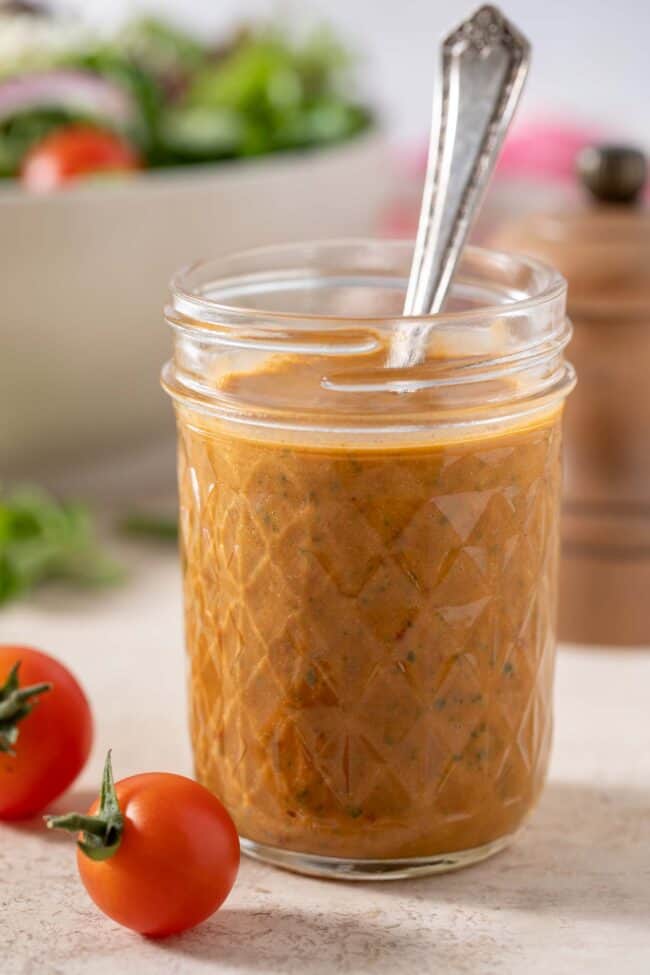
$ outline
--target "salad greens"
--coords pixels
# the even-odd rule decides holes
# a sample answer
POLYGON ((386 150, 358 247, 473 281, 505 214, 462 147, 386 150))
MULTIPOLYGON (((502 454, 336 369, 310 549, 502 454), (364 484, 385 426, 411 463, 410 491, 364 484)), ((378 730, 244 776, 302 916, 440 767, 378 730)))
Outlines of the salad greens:
POLYGON ((37 144, 52 131, 67 123, 70 119, 69 113, 59 109, 46 107, 19 114, 7 120, 4 124, 0 124, 0 177, 16 175, 23 158, 32 145, 37 144))
POLYGON ((61 504, 40 488, 24 487, 4 496, 0 494, 0 605, 24 594, 46 580, 63 579, 84 585, 102 585, 118 581, 122 576, 121 568, 102 550, 95 537, 89 513, 85 507, 77 504, 61 504))
MULTIPOLYGON (((56 43, 35 45, 33 28, 28 52, 17 45, 13 59, 4 57, 0 73, 0 176, 16 176, 26 152, 49 132, 65 124, 87 122, 116 130, 133 142, 147 166, 166 166, 256 155, 282 150, 315 147, 350 137, 372 124, 371 112, 356 98, 352 81, 353 58, 332 33, 322 28, 299 41, 283 28, 259 26, 241 30, 221 46, 207 44, 164 21, 146 16, 127 25, 109 42, 73 30, 67 45, 57 33, 56 43), (110 114, 110 91, 93 92, 90 80, 100 78, 115 90, 114 104, 126 96, 133 111, 110 114), (78 99, 67 90, 63 99, 57 94, 56 73, 66 77, 68 90, 77 78, 78 99)), ((0 15, 0 39, 9 17, 0 15)))

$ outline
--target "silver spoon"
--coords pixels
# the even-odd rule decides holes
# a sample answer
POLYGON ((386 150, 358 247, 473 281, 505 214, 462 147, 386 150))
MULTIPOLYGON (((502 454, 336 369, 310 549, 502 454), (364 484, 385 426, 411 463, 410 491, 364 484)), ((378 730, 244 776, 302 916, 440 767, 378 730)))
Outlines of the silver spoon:
MULTIPOLYGON (((520 98, 530 63, 530 44, 496 7, 486 4, 444 39, 434 97, 433 119, 426 176, 416 242, 403 314, 410 317, 435 314, 442 309, 467 236, 478 211, 502 144, 520 98)), ((389 367, 413 366, 423 358, 432 323, 411 324, 404 320, 397 328, 389 354, 389 367)))

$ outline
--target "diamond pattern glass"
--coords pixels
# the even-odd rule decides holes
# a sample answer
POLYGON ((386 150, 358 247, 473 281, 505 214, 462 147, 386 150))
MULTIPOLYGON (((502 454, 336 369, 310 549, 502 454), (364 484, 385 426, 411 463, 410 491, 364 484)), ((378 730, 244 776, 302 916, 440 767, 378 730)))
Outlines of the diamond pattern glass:
POLYGON ((198 778, 224 800, 243 836, 258 843, 306 853, 353 858, 421 857, 475 848, 514 832, 535 802, 544 781, 551 736, 551 697, 554 660, 560 464, 560 419, 557 413, 534 426, 464 443, 379 449, 294 446, 230 435, 218 422, 196 417, 179 409, 179 473, 192 736, 198 778))

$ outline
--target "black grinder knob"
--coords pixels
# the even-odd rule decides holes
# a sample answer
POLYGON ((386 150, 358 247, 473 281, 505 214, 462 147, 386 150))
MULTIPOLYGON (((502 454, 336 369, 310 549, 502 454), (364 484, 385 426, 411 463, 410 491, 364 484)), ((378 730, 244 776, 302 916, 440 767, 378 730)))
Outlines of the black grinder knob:
POLYGON ((633 204, 640 198, 647 176, 647 161, 644 153, 635 147, 614 145, 588 146, 580 153, 577 163, 578 173, 583 184, 598 202, 621 204, 633 204))

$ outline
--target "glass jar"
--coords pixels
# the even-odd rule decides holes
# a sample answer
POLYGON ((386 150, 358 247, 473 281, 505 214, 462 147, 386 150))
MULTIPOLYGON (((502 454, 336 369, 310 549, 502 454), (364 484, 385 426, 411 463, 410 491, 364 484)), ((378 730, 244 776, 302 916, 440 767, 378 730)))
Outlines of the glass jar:
POLYGON ((468 248, 445 314, 413 322, 399 317, 412 253, 406 242, 353 241, 271 247, 192 267, 175 277, 167 317, 174 334, 174 357, 164 368, 163 384, 174 399, 178 423, 180 510, 193 747, 197 778, 221 798, 235 820, 245 853, 309 874, 362 878, 395 877, 453 869, 482 859, 504 847, 535 804, 543 784, 549 755, 557 588, 561 413, 575 378, 562 353, 570 336, 563 278, 535 260, 468 248), (428 330, 425 361, 409 369, 387 368, 389 346, 414 323, 428 330))

